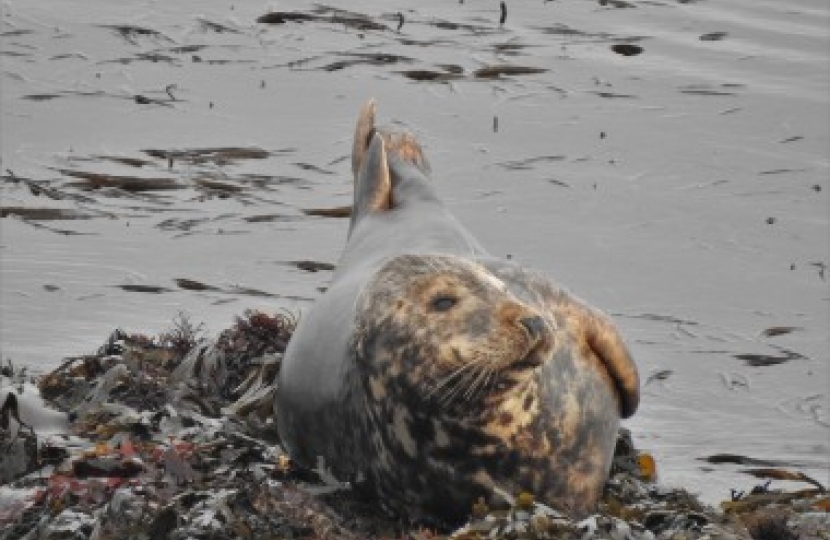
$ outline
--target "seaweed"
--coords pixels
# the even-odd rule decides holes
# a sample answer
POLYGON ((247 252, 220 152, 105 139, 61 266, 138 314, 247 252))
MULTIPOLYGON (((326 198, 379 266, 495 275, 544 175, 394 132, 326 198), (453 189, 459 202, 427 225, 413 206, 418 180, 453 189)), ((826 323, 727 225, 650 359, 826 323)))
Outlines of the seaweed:
POLYGON ((547 72, 547 69, 534 67, 501 64, 499 65, 488 66, 477 69, 473 72, 473 76, 478 79, 495 79, 504 76, 516 76, 537 74, 547 72))
MULTIPOLYGON (((278 388, 274 383, 282 357, 297 323, 293 314, 247 311, 215 339, 206 338, 201 324, 194 324, 186 313, 180 313, 165 332, 155 337, 115 330, 94 354, 69 359, 39 381, 40 394, 72 417, 70 429, 80 443, 69 446, 60 437, 40 441, 25 430, 29 463, 22 478, 5 487, 20 496, 0 512, 0 540, 37 536, 49 540, 71 537, 80 539, 135 538, 268 538, 272 537, 453 539, 568 540, 683 538, 745 538, 745 529, 756 539, 812 537, 810 532, 829 523, 815 518, 815 510, 827 505, 823 488, 788 493, 771 489, 770 482, 789 475, 755 470, 771 481, 725 504, 726 516, 703 505, 690 493, 656 484, 656 465, 651 455, 635 448, 629 431, 621 429, 610 475, 596 513, 576 519, 544 504, 529 491, 508 493, 495 487, 495 495, 505 503, 499 509, 479 500, 471 506, 469 521, 459 529, 429 521, 409 523, 384 514, 379 505, 334 479, 322 467, 306 468, 293 461, 280 447, 273 405, 278 388)), ((1 373, 18 381, 22 375, 10 365, 1 373)), ((11 404, 3 412, 13 421, 11 404)))

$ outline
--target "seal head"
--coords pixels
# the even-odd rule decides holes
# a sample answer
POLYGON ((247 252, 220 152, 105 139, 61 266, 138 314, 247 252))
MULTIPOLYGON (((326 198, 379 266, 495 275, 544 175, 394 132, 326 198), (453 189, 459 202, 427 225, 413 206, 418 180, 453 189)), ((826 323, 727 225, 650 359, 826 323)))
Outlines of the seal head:
POLYGON ((359 431, 368 435, 361 449, 363 486, 391 510, 417 518, 438 517, 448 522, 462 521, 479 497, 497 505, 499 489, 515 494, 524 490, 575 515, 587 513, 599 496, 608 472, 624 399, 603 359, 593 350, 582 330, 573 333, 579 307, 564 292, 549 287, 536 290, 554 303, 531 305, 510 291, 516 288, 480 263, 449 255, 402 255, 389 261, 361 293, 356 308, 357 318, 352 350, 356 367, 353 385, 360 387, 362 418, 359 431))

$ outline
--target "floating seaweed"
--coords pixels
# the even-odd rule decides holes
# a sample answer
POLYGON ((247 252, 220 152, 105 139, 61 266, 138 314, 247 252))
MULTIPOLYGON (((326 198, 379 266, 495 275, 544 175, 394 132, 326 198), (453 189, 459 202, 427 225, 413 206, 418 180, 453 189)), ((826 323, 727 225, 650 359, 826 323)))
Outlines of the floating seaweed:
POLYGON ((463 76, 457 72, 452 72, 447 70, 443 71, 437 71, 425 69, 404 70, 399 73, 412 80, 421 81, 432 81, 443 82, 460 79, 463 76))
POLYGON ((85 212, 73 209, 61 208, 30 207, 0 206, 0 218, 11 216, 15 216, 26 220, 43 221, 66 220, 77 220, 90 219, 105 216, 112 217, 111 214, 85 212))
POLYGON ((297 267, 298 269, 313 273, 320 271, 332 271, 337 267, 330 263, 326 263, 317 261, 305 260, 299 261, 292 261, 290 264, 297 267))
POLYGON ((745 361, 746 365, 753 367, 765 367, 784 363, 792 360, 805 359, 803 355, 794 351, 784 349, 780 349, 782 355, 777 355, 753 353, 747 353, 733 354, 733 357, 745 361))
POLYGON ((85 189, 118 188, 131 193, 151 191, 161 191, 182 189, 186 186, 173 178, 161 177, 146 177, 128 176, 96 173, 85 171, 65 169, 58 169, 63 175, 81 179, 84 181, 70 184, 74 187, 85 189))
POLYGON ((117 286, 117 287, 127 292, 134 292, 155 294, 159 294, 163 293, 172 292, 172 289, 164 287, 151 285, 133 284, 125 284, 117 286))
POLYGON ((146 154, 156 158, 166 160, 171 164, 176 161, 181 161, 192 164, 200 164, 209 163, 219 165, 231 164, 241 160, 262 159, 269 157, 271 153, 263 149, 255 147, 218 147, 214 148, 204 148, 177 150, 149 149, 141 150, 146 154))
MULTIPOLYGON (((153 165, 153 162, 149 160, 139 158, 123 156, 99 155, 92 155, 87 161, 99 160, 100 161, 109 161, 137 168, 153 165)), ((75 161, 79 161, 79 158, 75 158, 75 161)))
POLYGON ((133 25, 100 25, 104 28, 110 29, 119 35, 131 44, 138 45, 137 38, 149 38, 173 43, 173 40, 159 31, 144 27, 133 25))
POLYGON ((516 76, 537 74, 549 71, 544 68, 531 67, 505 64, 500 64, 477 69, 473 73, 473 77, 480 79, 493 79, 505 76, 516 76))
POLYGON ((770 467, 791 465, 788 463, 772 460, 766 460, 744 456, 736 454, 724 453, 719 453, 700 459, 713 464, 734 464, 743 465, 766 466, 770 467))
POLYGON ((761 334, 766 337, 773 337, 787 334, 798 331, 802 330, 804 329, 800 327, 790 326, 775 326, 764 329, 761 334))
POLYGON ((724 39, 728 34, 727 32, 717 31, 718 32, 713 32, 702 34, 699 38, 700 41, 719 41, 724 39))
POLYGON ((389 27, 384 24, 376 22, 369 17, 365 15, 319 6, 315 13, 299 12, 270 12, 257 18, 255 22, 266 24, 285 24, 289 22, 302 23, 311 22, 343 25, 350 28, 361 31, 371 30, 376 31, 391 31, 389 27))
POLYGON ((728 84, 714 85, 696 84, 684 86, 680 88, 680 92, 685 94, 707 96, 733 96, 738 95, 731 89, 740 88, 741 85, 728 84))
POLYGON ((409 63, 413 61, 411 58, 387 53, 340 53, 341 56, 346 56, 351 57, 346 60, 342 60, 330 63, 320 68, 326 71, 335 71, 358 65, 370 65, 374 66, 383 65, 389 65, 397 63, 409 63))
POLYGON ((237 34, 242 33, 236 29, 226 25, 207 20, 203 18, 198 18, 200 27, 203 31, 219 33, 230 33, 237 34))
POLYGON ((590 92, 600 97, 604 98, 621 99, 639 99, 639 97, 635 95, 629 94, 625 94, 610 92, 602 91, 590 92))
POLYGON ((217 180, 213 178, 203 177, 194 179, 196 185, 206 190, 219 192, 228 194, 237 193, 244 191, 244 188, 241 186, 222 181, 217 180))
POLYGON ((313 172, 320 174, 328 175, 332 175, 336 174, 335 172, 325 169, 315 165, 301 162, 298 162, 293 164, 303 170, 313 172))
POLYGON ((634 4, 623 0, 599 0, 599 4, 602 6, 608 6, 612 8, 619 9, 628 9, 638 7, 634 4))
POLYGON ((320 217, 339 218, 343 218, 350 217, 351 213, 351 205, 346 206, 327 208, 323 208, 303 209, 303 212, 307 215, 320 217))
POLYGON ((635 56, 640 54, 644 51, 643 47, 635 44, 629 43, 618 44, 612 45, 611 49, 616 53, 625 56, 635 56))
POLYGON ((178 278, 174 280, 181 289, 195 291, 220 291, 221 289, 198 281, 184 278, 178 278))
POLYGON ((563 155, 549 155, 545 156, 541 156, 523 159, 521 160, 512 160, 498 163, 498 165, 508 170, 529 170, 533 169, 535 165, 563 161, 567 157, 563 155))

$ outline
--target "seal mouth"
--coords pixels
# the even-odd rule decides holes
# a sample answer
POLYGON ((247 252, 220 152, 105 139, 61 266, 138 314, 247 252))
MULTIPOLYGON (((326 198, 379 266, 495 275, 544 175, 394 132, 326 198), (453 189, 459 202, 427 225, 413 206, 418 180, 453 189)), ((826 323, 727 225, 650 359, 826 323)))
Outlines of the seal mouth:
POLYGON ((514 371, 522 371, 534 369, 542 364, 541 360, 536 355, 532 354, 509 366, 509 370, 514 371))
POLYGON ((525 357, 504 367, 499 373, 493 387, 497 395, 513 389, 529 381, 538 368, 543 364, 543 358, 540 354, 536 354, 535 349, 525 357))
POLYGON ((528 317, 521 318, 519 322, 528 338, 528 348, 526 354, 521 358, 516 361, 510 363, 507 367, 507 371, 519 372, 523 372, 534 369, 542 365, 545 361, 548 353, 552 347, 553 337, 548 324, 542 316, 535 315, 528 317))
POLYGON ((549 348, 547 339, 538 339, 530 344, 529 351, 521 358, 503 367, 497 382, 494 387, 496 391, 501 392, 512 388, 527 381, 537 369, 544 364, 546 357, 545 353, 549 348))
POLYGON ((538 339, 530 344, 528 352, 523 357, 507 366, 507 371, 522 372, 532 370, 542 365, 545 360, 545 353, 549 348, 549 340, 545 339, 538 339))

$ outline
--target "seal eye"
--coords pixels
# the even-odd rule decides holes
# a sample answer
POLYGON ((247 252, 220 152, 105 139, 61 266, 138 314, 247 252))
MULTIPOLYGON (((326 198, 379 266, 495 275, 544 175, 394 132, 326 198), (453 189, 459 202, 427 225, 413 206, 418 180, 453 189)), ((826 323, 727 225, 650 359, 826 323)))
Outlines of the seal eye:
POLYGON ((442 312, 447 311, 453 307, 457 303, 457 299, 451 296, 443 295, 439 295, 432 300, 432 308, 436 311, 442 312))

